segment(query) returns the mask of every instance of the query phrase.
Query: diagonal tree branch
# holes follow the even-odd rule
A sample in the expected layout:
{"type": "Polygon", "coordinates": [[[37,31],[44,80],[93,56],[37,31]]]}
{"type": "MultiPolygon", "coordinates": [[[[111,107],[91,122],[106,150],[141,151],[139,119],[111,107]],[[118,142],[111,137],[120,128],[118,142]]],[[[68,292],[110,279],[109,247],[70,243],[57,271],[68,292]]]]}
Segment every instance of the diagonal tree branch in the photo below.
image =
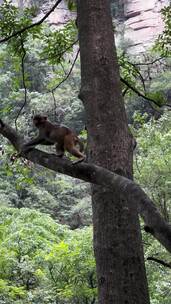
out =
{"type": "Polygon", "coordinates": [[[166,262],[160,259],[153,257],[148,257],[147,260],[156,262],[157,263],[158,263],[163,266],[167,267],[171,269],[171,263],[166,262]]]}
{"type": "Polygon", "coordinates": [[[20,30],[16,32],[15,32],[7,37],[4,38],[0,40],[0,43],[3,43],[8,41],[12,38],[18,36],[16,35],[20,35],[24,32],[36,26],[38,26],[44,22],[55,9],[60,3],[63,0],[59,0],[55,2],[55,3],[49,11],[38,21],[24,28],[23,28],[20,30]]]}
{"type": "Polygon", "coordinates": [[[65,77],[65,78],[61,80],[63,81],[59,81],[61,82],[57,84],[54,88],[50,90],[50,92],[54,92],[58,87],[68,79],[72,72],[74,67],[79,55],[80,49],[79,51],[79,48],[77,52],[74,60],[69,71],[65,77]]]}
{"type": "Polygon", "coordinates": [[[124,177],[114,173],[104,168],[91,164],[85,163],[81,163],[74,165],[71,161],[62,159],[58,157],[54,154],[49,154],[40,150],[34,149],[24,154],[20,151],[24,142],[24,138],[15,131],[14,129],[7,125],[0,119],[0,133],[10,141],[17,151],[21,152],[20,155],[25,158],[35,163],[43,166],[52,170],[72,177],[81,179],[87,182],[93,183],[101,186],[113,188],[117,189],[117,191],[122,192],[125,196],[130,204],[136,204],[139,213],[143,219],[147,227],[149,227],[148,231],[171,253],[171,226],[164,220],[151,200],[140,187],[134,182],[124,177]]]}
{"type": "MultiPolygon", "coordinates": [[[[139,91],[134,87],[127,81],[123,78],[121,76],[120,78],[121,82],[123,83],[134,92],[139,96],[146,100],[151,102],[155,104],[156,106],[160,107],[160,106],[157,102],[157,101],[151,98],[146,96],[139,91]]],[[[166,105],[166,106],[171,107],[171,105],[167,104],[166,105]]]]}

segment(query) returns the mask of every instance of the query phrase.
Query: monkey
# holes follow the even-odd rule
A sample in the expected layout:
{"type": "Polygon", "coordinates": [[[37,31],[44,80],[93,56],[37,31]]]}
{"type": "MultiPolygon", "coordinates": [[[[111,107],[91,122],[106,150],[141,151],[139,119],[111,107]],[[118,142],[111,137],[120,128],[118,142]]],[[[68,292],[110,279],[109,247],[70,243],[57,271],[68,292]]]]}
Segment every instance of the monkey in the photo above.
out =
{"type": "Polygon", "coordinates": [[[24,145],[22,151],[26,152],[31,149],[35,146],[40,144],[43,145],[54,145],[55,143],[56,152],[57,156],[62,158],[64,156],[64,152],[67,151],[72,155],[78,158],[79,158],[79,160],[73,163],[77,163],[82,161],[85,159],[85,155],[82,152],[84,147],[82,142],[81,141],[73,131],[69,128],[65,126],[51,123],[48,119],[47,116],[39,115],[35,115],[33,118],[33,122],[34,126],[38,129],[39,133],[37,137],[31,140],[24,145]],[[77,143],[80,147],[80,151],[76,146],[77,143]]]}

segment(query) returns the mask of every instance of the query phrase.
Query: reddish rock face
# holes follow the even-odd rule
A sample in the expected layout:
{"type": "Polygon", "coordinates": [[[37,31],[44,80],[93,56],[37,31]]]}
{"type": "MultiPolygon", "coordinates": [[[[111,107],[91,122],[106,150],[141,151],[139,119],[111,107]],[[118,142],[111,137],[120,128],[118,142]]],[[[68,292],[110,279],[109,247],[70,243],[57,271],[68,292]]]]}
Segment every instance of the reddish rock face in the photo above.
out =
{"type": "MultiPolygon", "coordinates": [[[[118,36],[116,39],[117,44],[119,44],[119,40],[124,41],[127,46],[130,53],[137,54],[141,53],[145,51],[153,44],[156,37],[162,32],[163,28],[163,23],[160,11],[165,6],[169,5],[170,0],[120,0],[121,2],[123,1],[124,12],[121,13],[125,16],[125,21],[119,22],[118,36]]],[[[70,12],[67,8],[66,2],[62,1],[59,5],[57,9],[50,15],[47,21],[50,25],[57,26],[58,28],[63,26],[65,22],[71,18],[76,19],[76,12],[70,12]]],[[[41,0],[40,15],[36,18],[39,20],[49,9],[52,5],[53,1],[49,0],[41,0]]],[[[12,0],[13,3],[20,7],[25,6],[29,6],[32,1],[34,4],[34,0],[12,0]]],[[[1,4],[2,0],[0,0],[1,4]]]]}
{"type": "Polygon", "coordinates": [[[169,0],[152,0],[148,1],[140,0],[127,0],[124,8],[126,21],[125,22],[125,33],[124,37],[128,42],[130,52],[139,53],[144,51],[153,44],[154,40],[163,29],[163,23],[160,11],[165,6],[169,5],[169,0]]]}

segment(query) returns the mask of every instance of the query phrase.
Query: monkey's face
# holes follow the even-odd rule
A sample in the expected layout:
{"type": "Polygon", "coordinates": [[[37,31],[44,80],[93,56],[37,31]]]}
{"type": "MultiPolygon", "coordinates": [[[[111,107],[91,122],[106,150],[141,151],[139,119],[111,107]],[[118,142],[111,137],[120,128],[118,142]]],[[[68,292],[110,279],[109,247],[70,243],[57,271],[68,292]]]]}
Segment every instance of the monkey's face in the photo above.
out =
{"type": "Polygon", "coordinates": [[[47,121],[47,117],[46,116],[36,115],[33,117],[33,124],[37,127],[41,126],[42,125],[47,121]]]}

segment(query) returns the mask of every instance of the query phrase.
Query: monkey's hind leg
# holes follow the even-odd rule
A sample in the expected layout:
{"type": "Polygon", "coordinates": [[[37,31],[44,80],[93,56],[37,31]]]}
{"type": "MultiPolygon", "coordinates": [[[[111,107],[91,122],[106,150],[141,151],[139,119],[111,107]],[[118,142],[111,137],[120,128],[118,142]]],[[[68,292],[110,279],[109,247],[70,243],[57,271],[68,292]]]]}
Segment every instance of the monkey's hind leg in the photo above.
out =
{"type": "Polygon", "coordinates": [[[80,159],[75,161],[74,160],[73,164],[76,164],[81,162],[84,161],[85,157],[85,155],[78,150],[75,145],[74,139],[69,135],[65,137],[64,145],[64,149],[66,149],[69,153],[78,158],[80,159]]]}
{"type": "Polygon", "coordinates": [[[64,155],[64,145],[62,144],[57,143],[55,146],[56,150],[56,154],[57,156],[62,158],[64,155]]]}
{"type": "Polygon", "coordinates": [[[86,158],[84,157],[85,158],[81,158],[77,160],[72,162],[72,165],[75,165],[84,161],[86,158]]]}
{"type": "Polygon", "coordinates": [[[77,164],[85,160],[85,155],[79,151],[76,147],[73,147],[67,150],[69,152],[74,156],[78,158],[80,158],[72,163],[74,164],[77,164]]]}

